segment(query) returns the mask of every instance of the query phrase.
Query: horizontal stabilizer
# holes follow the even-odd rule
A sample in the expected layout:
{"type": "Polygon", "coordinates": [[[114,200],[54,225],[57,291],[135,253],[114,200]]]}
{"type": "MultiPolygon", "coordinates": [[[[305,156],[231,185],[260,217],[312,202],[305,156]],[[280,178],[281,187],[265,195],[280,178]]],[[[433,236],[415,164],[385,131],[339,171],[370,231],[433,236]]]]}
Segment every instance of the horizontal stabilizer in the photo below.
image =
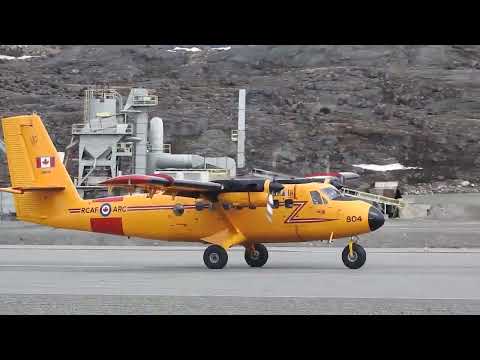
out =
{"type": "Polygon", "coordinates": [[[0,188],[0,192],[4,192],[16,194],[22,194],[26,192],[37,191],[60,191],[65,190],[65,187],[59,186],[48,186],[42,187],[36,186],[38,187],[16,187],[0,188]]]}

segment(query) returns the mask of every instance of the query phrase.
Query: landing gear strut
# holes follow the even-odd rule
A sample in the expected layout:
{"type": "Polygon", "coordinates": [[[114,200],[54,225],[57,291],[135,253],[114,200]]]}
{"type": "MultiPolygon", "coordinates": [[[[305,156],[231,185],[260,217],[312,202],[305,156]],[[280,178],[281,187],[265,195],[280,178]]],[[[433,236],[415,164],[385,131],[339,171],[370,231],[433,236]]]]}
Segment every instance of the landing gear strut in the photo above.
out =
{"type": "Polygon", "coordinates": [[[245,252],[245,260],[249,266],[254,267],[262,267],[267,262],[268,258],[268,252],[267,248],[263,245],[259,243],[257,243],[252,246],[248,247],[246,247],[245,252]]]}
{"type": "Polygon", "coordinates": [[[357,243],[350,239],[347,245],[342,252],[342,260],[345,265],[346,266],[351,269],[357,269],[363,266],[366,260],[366,252],[364,248],[357,243]]]}
{"type": "Polygon", "coordinates": [[[205,250],[203,258],[205,265],[210,269],[222,269],[227,264],[228,260],[228,255],[225,249],[218,245],[211,245],[205,250]]]}

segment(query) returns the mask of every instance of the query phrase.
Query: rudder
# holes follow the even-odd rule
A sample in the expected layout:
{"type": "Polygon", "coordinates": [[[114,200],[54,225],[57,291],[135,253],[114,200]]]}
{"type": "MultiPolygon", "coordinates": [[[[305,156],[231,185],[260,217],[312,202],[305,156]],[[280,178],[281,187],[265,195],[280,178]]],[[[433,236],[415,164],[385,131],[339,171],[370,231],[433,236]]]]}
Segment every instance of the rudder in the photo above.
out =
{"type": "Polygon", "coordinates": [[[22,220],[40,222],[59,211],[65,202],[79,200],[80,198],[70,177],[59,157],[56,149],[48,134],[44,125],[38,115],[19,116],[2,119],[2,124],[11,184],[13,189],[19,189],[23,194],[14,194],[17,217],[22,220]]]}

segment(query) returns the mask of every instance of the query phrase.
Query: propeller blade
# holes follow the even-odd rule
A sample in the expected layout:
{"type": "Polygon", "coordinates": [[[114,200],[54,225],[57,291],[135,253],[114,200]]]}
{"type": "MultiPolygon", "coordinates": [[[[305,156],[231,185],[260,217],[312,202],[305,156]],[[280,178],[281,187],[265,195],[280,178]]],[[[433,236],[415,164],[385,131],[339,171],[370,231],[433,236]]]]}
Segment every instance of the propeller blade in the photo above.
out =
{"type": "Polygon", "coordinates": [[[266,210],[266,216],[269,222],[272,223],[273,221],[273,210],[274,204],[273,195],[271,194],[269,194],[267,199],[266,210]]]}

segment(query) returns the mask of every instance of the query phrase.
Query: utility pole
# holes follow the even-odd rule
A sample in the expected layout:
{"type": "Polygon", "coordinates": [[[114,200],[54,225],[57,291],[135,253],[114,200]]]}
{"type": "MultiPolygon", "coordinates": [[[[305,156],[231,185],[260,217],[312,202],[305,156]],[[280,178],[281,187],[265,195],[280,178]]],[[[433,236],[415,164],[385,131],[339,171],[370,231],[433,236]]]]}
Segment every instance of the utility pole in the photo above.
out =
{"type": "Polygon", "coordinates": [[[245,126],[246,94],[246,89],[239,89],[239,97],[238,120],[238,130],[237,153],[237,168],[245,168],[245,126]]]}

